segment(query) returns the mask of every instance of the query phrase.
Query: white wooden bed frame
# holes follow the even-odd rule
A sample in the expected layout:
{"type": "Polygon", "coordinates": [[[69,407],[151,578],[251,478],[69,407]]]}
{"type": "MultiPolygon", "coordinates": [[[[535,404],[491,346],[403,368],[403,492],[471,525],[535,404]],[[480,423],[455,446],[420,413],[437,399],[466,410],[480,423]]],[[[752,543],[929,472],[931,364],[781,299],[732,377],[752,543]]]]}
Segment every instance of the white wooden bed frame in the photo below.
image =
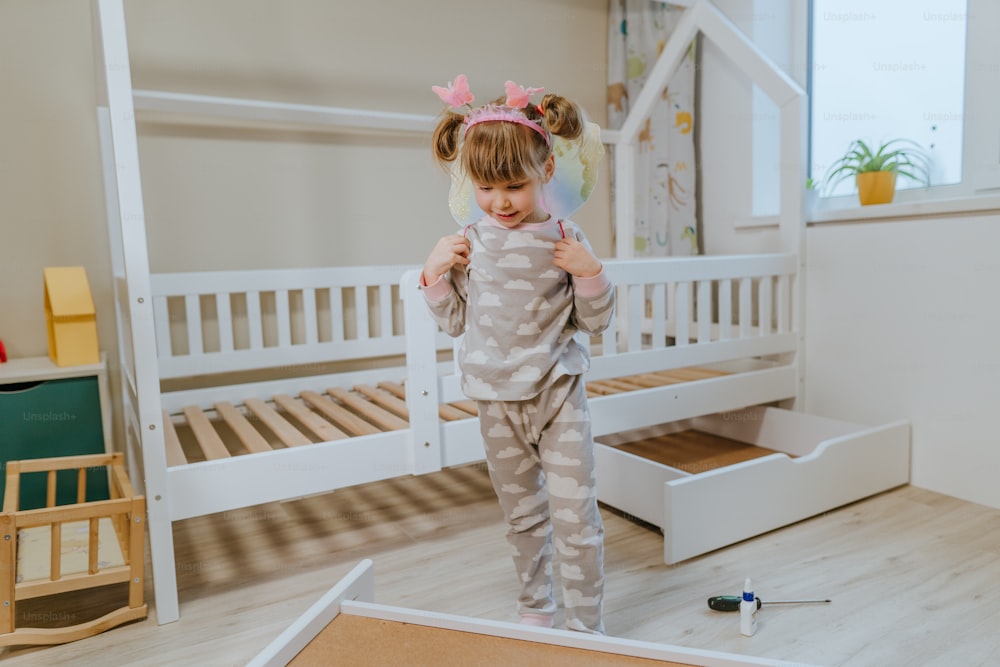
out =
{"type": "MultiPolygon", "coordinates": [[[[93,0],[100,84],[98,113],[103,152],[120,353],[122,412],[133,480],[142,480],[147,499],[157,618],[162,624],[179,618],[171,522],[408,474],[423,474],[483,458],[476,418],[442,421],[442,405],[462,401],[453,364],[438,360],[453,345],[434,325],[418,292],[414,266],[362,267],[149,275],[134,112],[144,110],[271,121],[429,131],[433,118],[132,90],[122,0],[93,0]],[[251,453],[236,455],[209,435],[198,442],[205,455],[190,461],[174,440],[175,423],[266,416],[279,403],[284,413],[313,403],[301,392],[348,392],[386,380],[406,384],[407,424],[392,423],[376,433],[341,438],[322,424],[292,434],[278,418],[277,443],[245,442],[251,453]],[[301,377],[161,392],[161,382],[197,375],[309,366],[330,362],[366,367],[301,377]]],[[[620,299],[612,327],[596,340],[588,382],[698,366],[727,371],[724,375],[596,397],[591,400],[595,434],[610,444],[599,446],[599,490],[602,501],[661,527],[665,536],[664,562],[674,563],[909,481],[909,430],[905,422],[873,429],[814,418],[793,410],[802,404],[804,259],[801,178],[789,168],[781,190],[781,253],[629,260],[634,154],[642,121],[693,37],[700,31],[715,42],[779,104],[782,121],[782,164],[805,166],[802,122],[806,109],[803,92],[760,54],[707,0],[698,0],[684,15],[621,131],[604,133],[614,150],[619,258],[605,262],[620,299]],[[701,474],[689,474],[618,451],[612,446],[623,431],[689,425],[776,450],[772,456],[701,474]],[[743,411],[748,407],[779,402],[790,408],[743,411]]]]}
{"type": "MultiPolygon", "coordinates": [[[[728,667],[751,666],[790,667],[794,663],[726,652],[697,649],[554,629],[544,629],[499,621],[494,621],[379,604],[374,602],[374,574],[372,560],[363,560],[248,663],[246,667],[284,667],[290,662],[339,615],[350,615],[482,635],[519,640],[540,644],[587,650],[597,653],[673,662],[704,667],[728,667]]],[[[331,665],[343,659],[350,661],[350,656],[329,656],[331,665]]],[[[795,667],[809,667],[797,661],[795,667]]]]}

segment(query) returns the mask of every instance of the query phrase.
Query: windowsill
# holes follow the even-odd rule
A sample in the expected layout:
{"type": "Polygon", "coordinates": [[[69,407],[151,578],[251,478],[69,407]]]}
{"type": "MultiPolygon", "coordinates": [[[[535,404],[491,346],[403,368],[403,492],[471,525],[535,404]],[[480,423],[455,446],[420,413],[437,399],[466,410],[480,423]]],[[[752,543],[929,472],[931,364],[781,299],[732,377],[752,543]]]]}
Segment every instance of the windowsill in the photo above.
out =
{"type": "MultiPolygon", "coordinates": [[[[856,198],[842,197],[821,201],[817,208],[806,213],[806,224],[813,225],[835,223],[845,223],[948,216],[948,215],[978,213],[994,211],[1000,212],[1000,194],[984,194],[980,195],[934,199],[919,201],[899,201],[887,204],[861,206],[856,198]]],[[[748,218],[736,221],[734,226],[738,229],[777,227],[779,223],[779,215],[767,215],[748,218]]]]}
{"type": "Polygon", "coordinates": [[[1000,195],[991,194],[941,199],[932,199],[921,201],[906,201],[875,205],[861,206],[855,198],[853,205],[843,202],[840,206],[828,207],[829,202],[821,202],[819,206],[806,214],[806,224],[818,224],[909,218],[934,217],[944,215],[983,212],[988,211],[1000,211],[1000,195]]]}

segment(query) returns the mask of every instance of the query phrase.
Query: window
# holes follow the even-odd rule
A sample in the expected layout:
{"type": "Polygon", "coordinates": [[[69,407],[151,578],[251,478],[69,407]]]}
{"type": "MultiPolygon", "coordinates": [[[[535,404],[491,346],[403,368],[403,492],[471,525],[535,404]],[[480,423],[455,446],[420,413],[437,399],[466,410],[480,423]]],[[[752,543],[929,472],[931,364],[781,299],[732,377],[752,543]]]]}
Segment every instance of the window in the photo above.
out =
{"type": "MultiPolygon", "coordinates": [[[[736,21],[757,47],[809,90],[811,107],[809,139],[810,177],[819,180],[855,137],[873,141],[909,135],[930,150],[937,162],[929,190],[900,178],[896,203],[938,201],[937,210],[973,210],[979,207],[993,208],[1000,199],[1000,43],[996,28],[1000,23],[1000,3],[996,0],[864,0],[753,0],[753,20],[736,21]],[[844,76],[851,61],[859,77],[844,76]],[[928,76],[936,80],[933,87],[923,82],[928,76]]],[[[775,105],[754,86],[752,104],[752,219],[738,224],[755,226],[773,221],[779,209],[780,189],[778,184],[780,123],[775,105]]],[[[857,207],[855,189],[849,179],[822,205],[827,210],[857,207]]],[[[734,21],[746,15],[733,12],[734,21]]]]}
{"type": "MultiPolygon", "coordinates": [[[[967,0],[813,0],[811,18],[811,54],[810,173],[818,181],[856,138],[875,144],[895,138],[910,139],[925,148],[932,159],[931,186],[962,185],[965,160],[964,136],[967,131],[965,105],[967,0]]],[[[853,194],[855,186],[850,178],[824,194],[828,196],[853,194]]],[[[920,188],[919,183],[900,178],[898,189],[920,188]]]]}

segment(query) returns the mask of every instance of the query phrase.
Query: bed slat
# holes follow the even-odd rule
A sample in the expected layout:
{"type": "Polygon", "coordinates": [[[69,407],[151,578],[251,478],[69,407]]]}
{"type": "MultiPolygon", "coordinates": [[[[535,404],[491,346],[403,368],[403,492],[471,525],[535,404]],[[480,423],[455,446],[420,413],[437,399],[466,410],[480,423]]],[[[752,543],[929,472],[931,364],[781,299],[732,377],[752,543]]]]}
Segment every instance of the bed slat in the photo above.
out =
{"type": "MultiPolygon", "coordinates": [[[[628,301],[626,306],[629,313],[637,316],[631,320],[634,323],[638,323],[638,315],[644,312],[644,293],[645,289],[643,285],[627,286],[628,301]]],[[[642,341],[642,331],[640,326],[629,326],[626,331],[627,339],[626,351],[637,351],[641,349],[642,341]]]]}
{"type": "Polygon", "coordinates": [[[393,333],[393,321],[392,310],[393,302],[391,293],[392,285],[384,284],[379,287],[380,325],[380,329],[379,333],[380,337],[391,337],[393,333]]]}
{"type": "Polygon", "coordinates": [[[275,315],[276,319],[279,347],[288,347],[291,343],[291,334],[289,308],[289,295],[288,290],[277,290],[275,293],[275,305],[276,311],[275,315]]]}
{"type": "Polygon", "coordinates": [[[316,302],[316,288],[308,287],[302,290],[303,313],[305,334],[305,341],[307,345],[313,345],[318,343],[318,324],[316,302]]]}
{"type": "Polygon", "coordinates": [[[719,336],[720,340],[728,340],[732,338],[732,280],[719,280],[719,302],[718,306],[719,318],[719,336]]]}
{"type": "Polygon", "coordinates": [[[389,431],[409,428],[408,422],[381,408],[352,394],[348,391],[337,387],[327,388],[327,393],[359,413],[379,427],[389,431]]]}
{"type": "Polygon", "coordinates": [[[646,374],[629,376],[629,381],[637,386],[641,388],[656,388],[664,385],[663,379],[646,374]]]}
{"type": "Polygon", "coordinates": [[[273,397],[274,402],[293,416],[323,441],[331,441],[347,438],[347,434],[329,422],[314,413],[287,394],[280,394],[273,397]]]}
{"type": "Polygon", "coordinates": [[[777,334],[786,333],[790,332],[790,323],[791,319],[789,314],[791,301],[789,292],[790,286],[790,280],[788,276],[783,275],[778,277],[777,288],[777,334]]]}
{"type": "Polygon", "coordinates": [[[157,327],[156,344],[158,358],[163,359],[172,356],[172,348],[171,339],[169,333],[170,328],[169,325],[170,319],[169,314],[167,296],[156,296],[153,301],[154,319],[157,323],[165,323],[157,327]]]}
{"type": "Polygon", "coordinates": [[[244,403],[285,445],[290,447],[311,444],[311,440],[305,436],[263,401],[256,398],[245,399],[244,403]]]}
{"type": "Polygon", "coordinates": [[[331,337],[333,342],[343,341],[345,337],[343,311],[344,313],[342,289],[339,287],[331,287],[329,292],[331,327],[331,337]]]}
{"type": "Polygon", "coordinates": [[[201,409],[196,406],[187,406],[182,410],[199,446],[207,460],[223,459],[232,456],[213,427],[209,419],[201,409]]]}
{"type": "Polygon", "coordinates": [[[745,338],[751,335],[753,323],[752,320],[752,282],[750,278],[744,278],[740,280],[739,289],[739,313],[738,317],[739,333],[739,338],[745,338]]]}
{"type": "Polygon", "coordinates": [[[228,402],[218,402],[213,405],[217,412],[235,433],[241,442],[249,451],[258,453],[262,452],[273,451],[271,446],[238,409],[228,402]]]}
{"type": "Polygon", "coordinates": [[[261,312],[260,293],[256,291],[249,291],[245,293],[249,342],[250,349],[259,350],[263,348],[263,325],[261,317],[261,312]]]}
{"type": "Polygon", "coordinates": [[[380,433],[380,429],[324,396],[316,392],[310,391],[303,391],[300,396],[327,417],[333,421],[342,429],[352,437],[380,433]]]}
{"type": "Polygon", "coordinates": [[[676,329],[675,344],[679,346],[690,344],[690,338],[689,327],[691,319],[691,310],[690,283],[686,282],[681,282],[676,284],[675,298],[676,310],[675,317],[676,329]]]}
{"type": "Polygon", "coordinates": [[[697,305],[696,309],[697,321],[697,341],[701,343],[711,342],[711,332],[713,315],[712,292],[712,281],[708,280],[703,280],[697,282],[697,305]]]}
{"type": "Polygon", "coordinates": [[[200,301],[200,296],[196,294],[184,296],[185,308],[185,314],[187,325],[189,354],[194,355],[198,355],[203,354],[204,350],[203,346],[202,325],[200,301]]]}
{"type": "Polygon", "coordinates": [[[367,398],[377,405],[405,420],[409,420],[409,413],[404,400],[401,400],[387,391],[368,385],[361,384],[353,387],[354,390],[367,398]]]}
{"type": "Polygon", "coordinates": [[[651,296],[650,294],[651,304],[650,314],[652,319],[652,348],[657,349],[662,348],[666,346],[666,324],[665,285],[662,283],[658,283],[653,286],[651,296]]]}
{"type": "Polygon", "coordinates": [[[461,401],[454,401],[449,404],[467,413],[472,416],[478,416],[478,407],[475,401],[469,400],[465,400],[461,401]]]}
{"type": "Polygon", "coordinates": [[[219,340],[221,352],[232,352],[234,348],[232,320],[230,297],[228,293],[216,293],[215,295],[219,340]]]}
{"type": "Polygon", "coordinates": [[[760,279],[758,286],[758,301],[759,305],[758,316],[758,335],[763,336],[768,335],[772,331],[771,327],[772,323],[772,280],[769,275],[760,279]]]}
{"type": "Polygon", "coordinates": [[[354,288],[354,296],[356,315],[357,338],[363,340],[370,338],[369,323],[369,315],[368,292],[366,285],[356,285],[354,288]]]}
{"type": "Polygon", "coordinates": [[[163,422],[165,447],[166,461],[168,467],[183,465],[187,464],[187,459],[180,444],[180,442],[170,416],[166,411],[163,411],[162,418],[163,422]]]}

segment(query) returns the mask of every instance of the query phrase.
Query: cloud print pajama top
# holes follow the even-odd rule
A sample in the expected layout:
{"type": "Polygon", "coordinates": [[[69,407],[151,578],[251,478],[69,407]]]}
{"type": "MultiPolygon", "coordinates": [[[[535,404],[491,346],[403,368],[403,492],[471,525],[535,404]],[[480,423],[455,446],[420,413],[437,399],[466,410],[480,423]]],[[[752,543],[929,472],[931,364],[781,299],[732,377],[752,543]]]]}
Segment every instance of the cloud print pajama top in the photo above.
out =
{"type": "Polygon", "coordinates": [[[568,629],[602,633],[603,555],[603,528],[597,504],[592,433],[582,374],[590,367],[588,349],[575,338],[576,331],[597,335],[608,326],[614,309],[614,289],[603,272],[592,278],[574,278],[553,264],[555,244],[565,235],[589,246],[585,236],[576,224],[565,220],[522,224],[509,230],[487,217],[465,229],[471,246],[470,265],[454,268],[448,276],[423,289],[434,320],[451,336],[465,335],[459,354],[463,393],[479,402],[480,422],[491,479],[508,522],[508,537],[522,585],[519,606],[521,613],[555,614],[552,586],[553,553],[557,551],[568,629]]]}

